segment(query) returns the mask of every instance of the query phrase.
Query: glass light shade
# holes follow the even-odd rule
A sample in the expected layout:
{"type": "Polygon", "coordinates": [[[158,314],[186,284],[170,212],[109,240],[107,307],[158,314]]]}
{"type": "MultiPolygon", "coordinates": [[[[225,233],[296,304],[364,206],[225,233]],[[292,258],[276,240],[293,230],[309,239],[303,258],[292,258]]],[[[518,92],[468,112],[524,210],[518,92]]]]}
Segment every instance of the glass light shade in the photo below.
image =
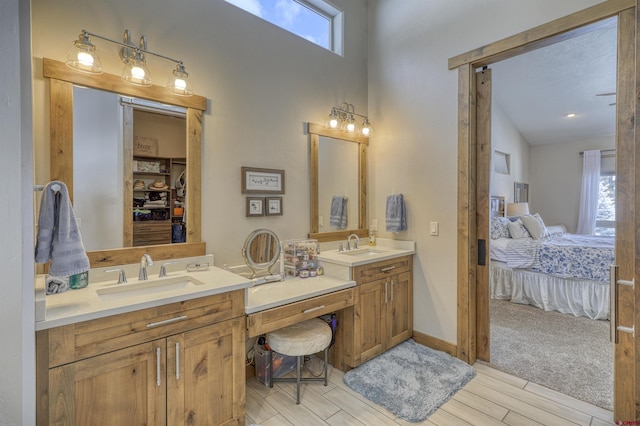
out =
{"type": "Polygon", "coordinates": [[[356,129],[356,127],[353,116],[351,116],[347,121],[345,125],[345,130],[348,132],[354,132],[356,129]]]}
{"type": "Polygon", "coordinates": [[[101,74],[103,71],[100,59],[95,52],[95,46],[90,41],[89,37],[85,34],[81,34],[78,40],[74,41],[72,46],[68,52],[66,61],[66,65],[73,69],[83,72],[94,74],[101,74]]]}
{"type": "Polygon", "coordinates": [[[193,92],[189,83],[189,76],[184,67],[183,63],[178,63],[178,64],[175,70],[173,70],[172,76],[169,80],[166,87],[170,92],[183,96],[191,96],[193,92]]]}
{"type": "Polygon", "coordinates": [[[150,73],[144,60],[140,53],[136,52],[134,58],[129,59],[125,65],[121,78],[126,81],[135,85],[146,86],[150,86],[151,84],[150,73]]]}
{"type": "Polygon", "coordinates": [[[367,118],[365,118],[365,119],[360,130],[363,136],[370,136],[372,132],[372,128],[367,118]]]}
{"type": "Polygon", "coordinates": [[[334,129],[338,128],[339,124],[339,119],[335,110],[333,108],[330,114],[330,118],[328,122],[328,127],[332,129],[334,129]]]}

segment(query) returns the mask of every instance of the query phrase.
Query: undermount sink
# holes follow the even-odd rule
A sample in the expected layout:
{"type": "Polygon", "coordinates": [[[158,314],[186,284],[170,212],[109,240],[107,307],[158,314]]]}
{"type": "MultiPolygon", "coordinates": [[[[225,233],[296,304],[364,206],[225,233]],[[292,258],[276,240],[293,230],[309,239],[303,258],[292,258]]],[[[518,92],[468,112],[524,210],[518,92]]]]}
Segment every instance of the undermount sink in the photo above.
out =
{"type": "Polygon", "coordinates": [[[112,286],[100,288],[96,290],[97,295],[104,301],[121,299],[144,295],[156,295],[177,290],[203,285],[205,283],[189,276],[179,276],[177,277],[154,279],[132,283],[116,284],[112,286]]]}
{"type": "Polygon", "coordinates": [[[338,252],[339,254],[349,256],[353,256],[362,257],[375,255],[386,252],[383,250],[377,249],[369,247],[365,247],[365,248],[358,249],[354,249],[346,251],[338,252]]]}

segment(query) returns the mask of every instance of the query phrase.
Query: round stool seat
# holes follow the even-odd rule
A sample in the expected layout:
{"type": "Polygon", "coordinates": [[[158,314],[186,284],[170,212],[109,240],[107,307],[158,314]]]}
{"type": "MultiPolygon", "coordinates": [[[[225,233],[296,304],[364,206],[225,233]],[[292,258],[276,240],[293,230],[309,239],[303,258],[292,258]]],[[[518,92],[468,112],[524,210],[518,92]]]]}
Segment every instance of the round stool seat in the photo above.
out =
{"type": "Polygon", "coordinates": [[[332,336],[332,331],[328,324],[324,321],[318,318],[314,318],[309,320],[267,333],[267,342],[272,350],[281,354],[292,356],[297,356],[310,355],[322,351],[330,344],[332,336]]]}

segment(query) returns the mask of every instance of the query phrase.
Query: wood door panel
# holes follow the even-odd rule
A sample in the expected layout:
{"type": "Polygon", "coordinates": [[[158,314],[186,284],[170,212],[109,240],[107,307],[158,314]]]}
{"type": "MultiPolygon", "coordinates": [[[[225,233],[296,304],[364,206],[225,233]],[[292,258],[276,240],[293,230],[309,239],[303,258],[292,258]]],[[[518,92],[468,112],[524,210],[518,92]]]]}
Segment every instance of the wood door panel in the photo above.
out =
{"type": "Polygon", "coordinates": [[[50,399],[49,424],[114,426],[125,425],[165,425],[166,421],[164,409],[166,401],[165,383],[162,377],[166,358],[163,338],[162,340],[139,345],[51,369],[49,373],[49,393],[50,399]],[[159,366],[156,359],[158,348],[160,351],[159,366]],[[161,383],[157,383],[159,370],[161,374],[161,383]]]}
{"type": "Polygon", "coordinates": [[[244,424],[244,380],[240,378],[244,375],[244,333],[243,323],[239,318],[187,332],[167,339],[168,355],[167,369],[168,379],[168,396],[169,406],[168,411],[169,423],[173,425],[227,425],[244,424]]]}
{"type": "Polygon", "coordinates": [[[355,310],[356,321],[360,324],[355,326],[359,333],[359,348],[360,357],[359,364],[364,362],[385,351],[386,323],[386,311],[385,300],[384,281],[381,280],[361,285],[359,289],[359,300],[355,310]]]}
{"type": "Polygon", "coordinates": [[[412,274],[408,272],[390,278],[389,284],[391,289],[388,305],[388,316],[387,325],[388,347],[394,346],[411,337],[413,332],[413,297],[412,274]]]}

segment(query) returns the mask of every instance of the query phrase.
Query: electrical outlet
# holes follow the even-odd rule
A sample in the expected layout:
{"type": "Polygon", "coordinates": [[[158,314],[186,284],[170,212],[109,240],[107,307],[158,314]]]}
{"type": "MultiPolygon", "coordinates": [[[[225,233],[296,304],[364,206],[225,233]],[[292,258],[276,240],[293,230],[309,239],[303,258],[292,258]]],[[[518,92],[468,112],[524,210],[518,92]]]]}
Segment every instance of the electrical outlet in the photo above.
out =
{"type": "Polygon", "coordinates": [[[319,216],[319,226],[322,226],[320,227],[324,226],[324,218],[323,216],[319,216]]]}
{"type": "Polygon", "coordinates": [[[371,221],[371,225],[370,227],[372,231],[377,231],[378,229],[378,223],[377,219],[372,219],[371,221]]]}
{"type": "Polygon", "coordinates": [[[433,236],[438,236],[439,234],[439,223],[437,222],[430,222],[430,235],[433,236]]]}

